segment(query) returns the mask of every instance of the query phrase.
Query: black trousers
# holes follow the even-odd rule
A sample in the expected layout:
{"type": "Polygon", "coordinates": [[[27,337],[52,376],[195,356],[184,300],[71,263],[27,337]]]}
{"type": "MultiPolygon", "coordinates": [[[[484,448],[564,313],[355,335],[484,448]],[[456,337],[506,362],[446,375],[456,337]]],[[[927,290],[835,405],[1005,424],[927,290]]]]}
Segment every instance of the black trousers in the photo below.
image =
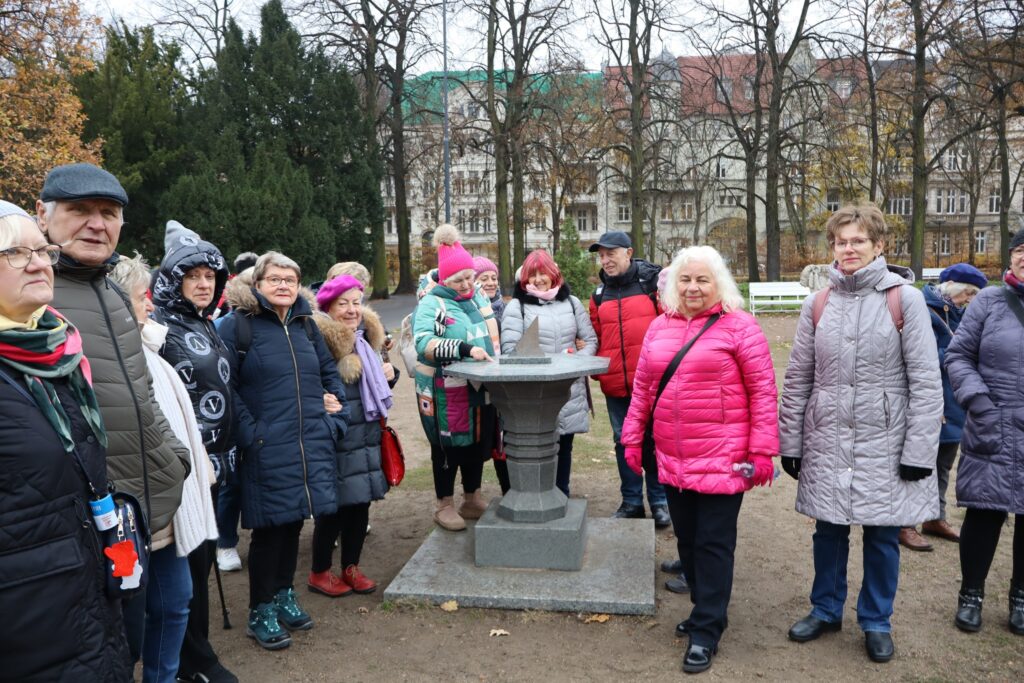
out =
{"type": "Polygon", "coordinates": [[[678,489],[665,485],[665,491],[684,575],[690,587],[690,598],[694,606],[687,620],[691,641],[695,645],[710,647],[716,646],[727,625],[727,611],[732,589],[738,516],[743,498],[743,493],[731,495],[716,495],[678,489]]]}
{"type": "Polygon", "coordinates": [[[312,546],[312,572],[320,573],[331,568],[335,541],[340,537],[341,555],[341,565],[343,569],[351,565],[358,565],[366,536],[370,503],[340,507],[335,513],[318,517],[315,521],[312,546]]]}
{"type": "Polygon", "coordinates": [[[249,553],[250,609],[254,609],[258,605],[271,602],[275,594],[282,589],[292,587],[297,563],[299,538],[303,524],[302,520],[281,526],[260,528],[252,530],[249,553]]]}
{"type": "Polygon", "coordinates": [[[218,658],[209,642],[209,577],[216,553],[216,541],[206,541],[189,554],[188,559],[193,588],[193,594],[189,604],[189,616],[180,656],[179,673],[181,677],[190,678],[196,674],[207,672],[219,662],[218,658]]]}
{"type": "Polygon", "coordinates": [[[457,472],[461,471],[463,491],[469,493],[477,490],[481,487],[483,469],[485,461],[490,455],[489,448],[485,451],[480,443],[471,446],[442,448],[431,443],[431,455],[435,492],[438,499],[453,496],[457,472]]]}
{"type": "MultiPolygon", "coordinates": [[[[961,589],[983,589],[997,548],[1003,525],[1007,518],[1007,513],[1000,511],[968,508],[961,528],[960,559],[962,578],[961,589]]],[[[1015,515],[1012,557],[1012,585],[1024,588],[1024,515],[1015,515]]]]}
{"type": "Polygon", "coordinates": [[[495,472],[502,494],[506,494],[511,488],[509,473],[507,460],[503,459],[494,459],[493,462],[495,472]]]}

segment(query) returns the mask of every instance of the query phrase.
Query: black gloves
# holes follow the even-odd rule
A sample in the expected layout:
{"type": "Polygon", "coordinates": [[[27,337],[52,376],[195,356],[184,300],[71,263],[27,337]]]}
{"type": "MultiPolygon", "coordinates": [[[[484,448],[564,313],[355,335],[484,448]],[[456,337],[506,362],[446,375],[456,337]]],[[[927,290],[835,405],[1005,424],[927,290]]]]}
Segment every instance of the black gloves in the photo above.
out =
{"type": "Polygon", "coordinates": [[[933,470],[931,468],[927,468],[901,464],[899,468],[900,478],[909,482],[921,480],[931,475],[933,470]]]}
{"type": "Polygon", "coordinates": [[[783,470],[794,479],[798,479],[801,466],[801,462],[799,458],[783,456],[781,458],[781,463],[783,470]]]}

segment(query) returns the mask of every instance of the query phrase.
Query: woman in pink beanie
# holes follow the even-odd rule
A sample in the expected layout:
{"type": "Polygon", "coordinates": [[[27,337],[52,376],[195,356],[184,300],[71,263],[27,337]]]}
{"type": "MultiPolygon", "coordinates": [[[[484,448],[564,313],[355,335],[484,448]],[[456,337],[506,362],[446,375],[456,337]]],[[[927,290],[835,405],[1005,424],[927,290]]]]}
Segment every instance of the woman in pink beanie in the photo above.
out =
{"type": "Polygon", "coordinates": [[[458,360],[491,361],[496,349],[497,330],[490,304],[482,293],[476,291],[473,258],[460,244],[458,231],[451,225],[441,225],[435,232],[434,240],[438,255],[438,284],[424,294],[413,314],[413,337],[417,353],[415,380],[418,406],[424,431],[430,443],[437,506],[434,517],[437,524],[448,531],[465,530],[465,519],[478,519],[487,507],[480,493],[484,462],[490,458],[496,432],[496,411],[487,399],[485,391],[462,380],[443,376],[443,367],[458,360]],[[456,471],[461,471],[464,502],[457,511],[453,504],[456,471]]]}

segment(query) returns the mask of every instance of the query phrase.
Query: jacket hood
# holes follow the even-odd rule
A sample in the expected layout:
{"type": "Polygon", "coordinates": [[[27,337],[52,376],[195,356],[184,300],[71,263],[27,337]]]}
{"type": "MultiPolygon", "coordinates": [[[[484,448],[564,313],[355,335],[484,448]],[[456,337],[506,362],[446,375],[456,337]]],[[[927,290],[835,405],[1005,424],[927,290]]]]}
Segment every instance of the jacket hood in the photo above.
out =
{"type": "MultiPolygon", "coordinates": [[[[351,384],[362,376],[362,364],[359,355],[354,352],[356,334],[342,323],[334,320],[327,315],[322,313],[314,316],[314,320],[326,342],[331,353],[338,366],[342,379],[347,384],[351,384]]],[[[365,338],[375,352],[380,353],[383,348],[385,335],[384,328],[378,315],[368,307],[362,308],[363,318],[361,325],[365,332],[365,338]]]]}
{"type": "MultiPolygon", "coordinates": [[[[228,289],[228,300],[232,307],[239,312],[254,316],[264,312],[274,313],[274,309],[264,297],[255,288],[241,283],[233,285],[240,280],[236,277],[232,282],[233,286],[228,289]]],[[[307,287],[300,287],[298,296],[292,307],[292,317],[304,315],[309,316],[313,314],[316,309],[315,296],[307,287]]]]}
{"type": "MultiPolygon", "coordinates": [[[[513,297],[525,304],[539,304],[550,303],[539,299],[539,298],[528,293],[521,285],[517,278],[514,284],[513,297]]],[[[563,301],[568,299],[571,293],[568,283],[563,282],[560,287],[553,301],[563,301]]]]}
{"type": "Polygon", "coordinates": [[[165,237],[165,255],[152,285],[153,302],[155,306],[184,314],[202,317],[210,315],[216,307],[226,286],[229,271],[225,260],[219,250],[211,243],[201,240],[197,234],[178,222],[172,220],[167,222],[165,237]],[[181,289],[185,273],[198,266],[207,266],[216,272],[215,288],[211,304],[199,311],[194,304],[183,297],[181,289]]]}
{"type": "Polygon", "coordinates": [[[953,305],[944,298],[935,285],[931,284],[926,284],[922,289],[926,304],[931,308],[941,310],[948,306],[953,309],[953,305]]]}
{"type": "Polygon", "coordinates": [[[871,289],[883,291],[892,287],[914,283],[915,277],[912,270],[906,267],[888,264],[882,256],[878,256],[869,264],[851,275],[847,275],[841,272],[834,261],[829,270],[829,282],[833,288],[840,291],[853,292],[871,289]]]}

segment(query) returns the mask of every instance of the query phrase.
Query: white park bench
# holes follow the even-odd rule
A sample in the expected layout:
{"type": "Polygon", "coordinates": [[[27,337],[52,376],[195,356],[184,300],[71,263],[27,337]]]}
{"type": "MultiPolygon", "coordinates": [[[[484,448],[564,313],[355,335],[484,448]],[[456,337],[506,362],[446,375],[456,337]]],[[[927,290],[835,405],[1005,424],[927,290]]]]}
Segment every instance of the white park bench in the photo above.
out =
{"type": "Polygon", "coordinates": [[[809,289],[798,282],[763,282],[763,283],[749,283],[749,312],[755,316],[758,312],[788,310],[792,310],[802,304],[807,296],[811,293],[809,289]]]}
{"type": "Polygon", "coordinates": [[[942,271],[945,270],[942,268],[922,268],[922,280],[938,280],[942,271]]]}

